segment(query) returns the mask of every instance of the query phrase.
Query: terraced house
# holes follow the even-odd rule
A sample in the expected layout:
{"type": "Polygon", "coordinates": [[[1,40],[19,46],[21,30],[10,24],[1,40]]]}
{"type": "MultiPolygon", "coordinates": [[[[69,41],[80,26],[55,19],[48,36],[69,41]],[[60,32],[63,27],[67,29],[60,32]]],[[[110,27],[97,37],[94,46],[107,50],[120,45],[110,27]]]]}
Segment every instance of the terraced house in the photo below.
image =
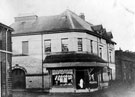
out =
{"type": "Polygon", "coordinates": [[[94,25],[86,21],[84,14],[77,15],[73,11],[67,10],[59,15],[49,16],[45,16],[39,17],[35,15],[27,16],[15,17],[15,22],[11,25],[15,30],[12,35],[14,56],[13,57],[13,65],[12,69],[13,73],[13,88],[36,88],[41,89],[50,88],[50,92],[86,92],[93,91],[108,85],[109,80],[115,80],[115,58],[114,47],[116,43],[112,39],[113,37],[111,32],[106,32],[106,29],[101,25],[94,25]]]}

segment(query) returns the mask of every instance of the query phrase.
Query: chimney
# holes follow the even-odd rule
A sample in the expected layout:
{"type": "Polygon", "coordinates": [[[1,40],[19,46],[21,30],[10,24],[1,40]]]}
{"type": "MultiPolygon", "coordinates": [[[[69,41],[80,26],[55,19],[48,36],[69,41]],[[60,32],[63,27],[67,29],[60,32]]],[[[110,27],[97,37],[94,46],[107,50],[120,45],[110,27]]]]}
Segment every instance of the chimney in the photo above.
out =
{"type": "Polygon", "coordinates": [[[85,16],[84,13],[80,13],[79,17],[84,20],[85,20],[85,16]]]}
{"type": "Polygon", "coordinates": [[[23,22],[33,20],[37,20],[38,16],[33,14],[24,14],[22,15],[21,15],[17,17],[15,17],[15,22],[22,21],[23,22]]]}

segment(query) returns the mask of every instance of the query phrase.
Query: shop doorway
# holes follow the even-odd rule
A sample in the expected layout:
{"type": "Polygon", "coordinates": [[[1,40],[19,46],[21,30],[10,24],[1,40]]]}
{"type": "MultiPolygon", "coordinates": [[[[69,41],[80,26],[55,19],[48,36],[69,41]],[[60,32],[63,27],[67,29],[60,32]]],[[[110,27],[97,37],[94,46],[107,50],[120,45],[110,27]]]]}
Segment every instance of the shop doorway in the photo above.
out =
{"type": "Polygon", "coordinates": [[[86,88],[90,89],[94,89],[98,88],[98,78],[97,69],[93,68],[94,69],[86,69],[80,70],[76,70],[76,88],[79,89],[86,89],[86,88]]]}
{"type": "Polygon", "coordinates": [[[76,88],[79,89],[85,89],[86,88],[86,84],[87,82],[86,78],[87,74],[86,76],[86,71],[84,70],[76,70],[76,88]]]}
{"type": "Polygon", "coordinates": [[[25,89],[26,85],[25,80],[25,72],[21,69],[14,69],[12,72],[12,83],[13,89],[25,89]]]}

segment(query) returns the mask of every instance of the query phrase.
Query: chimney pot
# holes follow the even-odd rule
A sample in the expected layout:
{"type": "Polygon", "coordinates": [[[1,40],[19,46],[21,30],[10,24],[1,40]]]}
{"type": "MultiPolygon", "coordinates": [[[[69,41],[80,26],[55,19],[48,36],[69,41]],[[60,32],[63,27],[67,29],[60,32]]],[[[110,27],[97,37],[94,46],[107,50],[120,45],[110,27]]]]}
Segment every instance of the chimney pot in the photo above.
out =
{"type": "Polygon", "coordinates": [[[85,16],[84,13],[80,13],[79,17],[83,19],[84,20],[85,20],[85,16]]]}

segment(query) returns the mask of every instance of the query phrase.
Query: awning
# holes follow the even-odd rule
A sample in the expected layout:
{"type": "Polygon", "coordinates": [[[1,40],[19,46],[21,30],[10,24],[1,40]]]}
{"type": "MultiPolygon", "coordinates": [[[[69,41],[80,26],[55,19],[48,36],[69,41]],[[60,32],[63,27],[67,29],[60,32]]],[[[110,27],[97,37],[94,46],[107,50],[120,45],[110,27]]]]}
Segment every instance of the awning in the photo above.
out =
{"type": "Polygon", "coordinates": [[[43,63],[45,64],[43,65],[47,68],[62,67],[82,67],[97,66],[102,66],[100,67],[104,66],[103,67],[106,65],[106,61],[105,61],[101,58],[96,55],[92,54],[84,53],[62,53],[58,54],[55,54],[46,56],[46,57],[43,63]]]}
{"type": "Polygon", "coordinates": [[[46,57],[43,63],[60,63],[63,62],[61,63],[68,62],[96,62],[105,63],[107,62],[98,56],[93,54],[85,53],[61,53],[59,54],[54,54],[46,56],[46,57]]]}
{"type": "Polygon", "coordinates": [[[108,65],[106,63],[102,63],[92,62],[66,62],[64,63],[46,63],[44,64],[44,68],[64,68],[62,67],[66,68],[65,67],[71,68],[69,67],[105,67],[108,65]]]}

